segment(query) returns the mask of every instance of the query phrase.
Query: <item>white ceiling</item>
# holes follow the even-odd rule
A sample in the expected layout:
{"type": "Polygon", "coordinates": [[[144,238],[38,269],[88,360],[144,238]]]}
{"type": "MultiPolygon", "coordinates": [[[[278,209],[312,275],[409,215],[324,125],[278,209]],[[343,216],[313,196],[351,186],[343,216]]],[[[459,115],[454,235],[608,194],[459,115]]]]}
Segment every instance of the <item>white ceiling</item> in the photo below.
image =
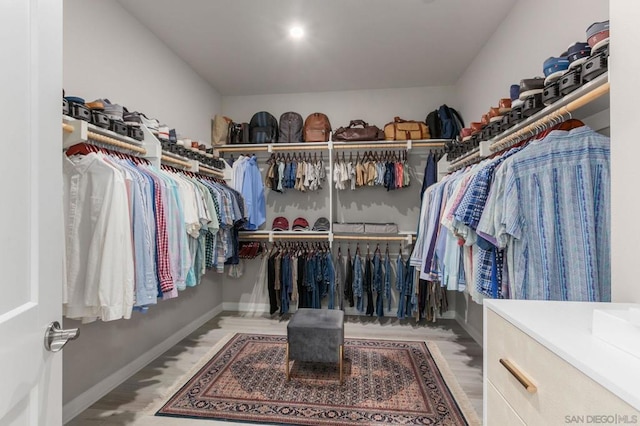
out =
{"type": "Polygon", "coordinates": [[[450,85],[454,84],[517,0],[180,0],[118,0],[125,8],[204,78],[222,95],[245,95],[450,85]],[[294,22],[304,27],[306,35],[302,40],[292,40],[287,32],[294,22]]]}

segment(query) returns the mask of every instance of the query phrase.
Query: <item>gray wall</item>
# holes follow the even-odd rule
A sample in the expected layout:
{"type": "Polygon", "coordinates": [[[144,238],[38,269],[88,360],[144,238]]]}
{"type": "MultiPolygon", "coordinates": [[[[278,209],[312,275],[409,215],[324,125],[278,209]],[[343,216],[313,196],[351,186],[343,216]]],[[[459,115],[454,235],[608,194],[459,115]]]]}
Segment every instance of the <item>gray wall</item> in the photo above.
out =
{"type": "Polygon", "coordinates": [[[64,34],[63,85],[67,95],[81,96],[89,101],[99,98],[107,98],[112,102],[127,106],[130,111],[140,111],[177,130],[181,135],[210,145],[210,119],[221,110],[221,98],[217,91],[204,80],[144,26],[127,12],[116,0],[64,0],[64,34]],[[96,38],[102,41],[99,51],[95,50],[96,38]]]}
{"type": "Polygon", "coordinates": [[[64,319],[64,328],[80,328],[80,338],[66,346],[63,353],[63,403],[66,404],[92,387],[128,365],[194,321],[210,312],[220,305],[222,300],[222,288],[220,278],[213,272],[208,272],[199,286],[181,291],[178,298],[165,301],[159,301],[157,305],[150,307],[147,313],[134,312],[130,320],[120,320],[106,323],[99,321],[84,325],[79,321],[64,319]]]}
{"type": "MultiPolygon", "coordinates": [[[[210,143],[210,117],[221,109],[221,99],[217,92],[150,32],[131,16],[115,0],[64,0],[64,40],[63,77],[66,93],[88,99],[105,98],[143,112],[177,128],[181,134],[210,143]],[[96,37],[104,41],[100,53],[92,50],[96,37]]],[[[65,320],[65,327],[80,327],[82,336],[64,349],[63,400],[66,404],[140,357],[186,326],[222,304],[222,278],[211,272],[199,287],[185,290],[176,300],[161,301],[146,314],[134,313],[133,319],[83,325],[75,321],[65,320]]]]}
{"type": "MultiPolygon", "coordinates": [[[[509,85],[519,83],[520,79],[542,75],[542,62],[550,56],[558,55],[574,42],[586,40],[585,31],[592,22],[609,19],[609,0],[568,0],[558,1],[550,0],[532,1],[520,0],[515,5],[490,39],[480,51],[456,84],[457,98],[465,121],[480,121],[481,115],[488,112],[490,106],[496,106],[500,98],[509,96],[509,85]],[[544,30],[535,32],[535,37],[514,37],[515,34],[523,34],[523,30],[538,25],[544,21],[544,30]]],[[[457,306],[457,316],[472,335],[482,336],[482,306],[474,303],[465,304],[459,296],[457,306]]],[[[625,2],[627,8],[629,3],[625,2]]]]}

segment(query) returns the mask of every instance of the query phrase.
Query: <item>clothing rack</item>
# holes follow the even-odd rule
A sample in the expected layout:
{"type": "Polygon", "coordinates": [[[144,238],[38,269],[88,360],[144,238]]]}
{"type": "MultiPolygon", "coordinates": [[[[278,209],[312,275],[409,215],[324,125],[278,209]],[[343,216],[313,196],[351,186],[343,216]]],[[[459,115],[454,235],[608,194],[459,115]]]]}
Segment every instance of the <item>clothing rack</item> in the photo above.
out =
{"type": "Polygon", "coordinates": [[[335,240],[347,240],[370,241],[403,241],[412,242],[417,236],[410,234],[405,235],[407,236],[385,236],[363,235],[334,235],[333,238],[335,240]]]}
{"type": "Polygon", "coordinates": [[[238,238],[245,240],[266,239],[270,241],[276,240],[293,239],[291,240],[329,239],[329,233],[319,234],[306,234],[302,232],[295,234],[280,234],[277,232],[271,232],[269,233],[240,233],[238,238]]]}
{"type": "Polygon", "coordinates": [[[608,81],[603,84],[588,92],[564,106],[558,110],[542,117],[510,135],[492,142],[489,149],[493,152],[500,151],[506,149],[522,140],[535,135],[553,126],[573,118],[572,113],[597,99],[602,96],[609,93],[610,89],[610,84],[608,81]]]}
{"type": "Polygon", "coordinates": [[[176,154],[162,150],[161,163],[169,163],[173,165],[182,167],[186,169],[192,169],[193,165],[189,161],[189,160],[176,154]]]}
{"type": "Polygon", "coordinates": [[[481,142],[479,147],[474,148],[450,164],[448,171],[452,172],[478,162],[494,153],[507,149],[521,141],[534,136],[539,133],[573,118],[575,112],[587,106],[604,95],[609,94],[610,86],[607,73],[600,76],[564,98],[540,111],[528,119],[490,140],[481,142]]]}
{"type": "Polygon", "coordinates": [[[435,148],[444,150],[445,145],[444,141],[433,142],[419,141],[388,141],[382,142],[378,143],[334,143],[333,148],[337,150],[340,149],[349,149],[353,150],[358,149],[388,149],[392,148],[396,149],[405,147],[406,149],[417,148],[435,148]]]}
{"type": "MultiPolygon", "coordinates": [[[[87,139],[92,140],[109,145],[129,150],[138,153],[142,155],[146,155],[147,151],[146,149],[133,144],[128,143],[123,141],[88,130],[87,133],[87,139]]],[[[62,123],[62,128],[64,132],[68,133],[72,133],[76,130],[75,127],[67,123],[62,123]]]]}
{"type": "Polygon", "coordinates": [[[204,173],[210,174],[217,177],[222,178],[224,178],[224,174],[221,170],[212,169],[202,165],[198,165],[198,171],[204,173]]]}

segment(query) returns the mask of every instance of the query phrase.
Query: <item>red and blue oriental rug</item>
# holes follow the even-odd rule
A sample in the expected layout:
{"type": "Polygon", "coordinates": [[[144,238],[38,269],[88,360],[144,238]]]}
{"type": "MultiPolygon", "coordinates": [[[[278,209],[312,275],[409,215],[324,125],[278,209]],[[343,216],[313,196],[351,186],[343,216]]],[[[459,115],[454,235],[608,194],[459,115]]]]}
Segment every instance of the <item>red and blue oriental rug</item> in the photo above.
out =
{"type": "Polygon", "coordinates": [[[158,416],[210,419],[267,424],[319,425],[392,424],[449,425],[475,425],[481,423],[443,360],[437,348],[424,342],[354,339],[345,339],[344,384],[340,386],[337,365],[328,364],[292,362],[292,378],[288,383],[284,375],[286,336],[247,334],[236,334],[172,395],[157,412],[158,416]]]}

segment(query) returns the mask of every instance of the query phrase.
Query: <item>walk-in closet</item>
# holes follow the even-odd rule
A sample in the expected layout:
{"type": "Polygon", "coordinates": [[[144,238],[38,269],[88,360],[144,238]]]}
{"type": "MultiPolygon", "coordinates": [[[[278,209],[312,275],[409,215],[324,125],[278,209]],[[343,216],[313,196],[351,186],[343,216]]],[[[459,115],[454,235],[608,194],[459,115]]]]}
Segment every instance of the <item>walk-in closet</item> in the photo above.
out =
{"type": "Polygon", "coordinates": [[[0,307],[0,378],[0,426],[264,424],[313,425],[390,424],[486,425],[635,424],[640,422],[640,290],[635,273],[640,198],[633,189],[637,179],[637,79],[640,6],[631,1],[392,0],[183,0],[9,0],[0,5],[3,104],[0,119],[8,134],[0,165],[3,178],[0,270],[4,271],[0,307]]]}

